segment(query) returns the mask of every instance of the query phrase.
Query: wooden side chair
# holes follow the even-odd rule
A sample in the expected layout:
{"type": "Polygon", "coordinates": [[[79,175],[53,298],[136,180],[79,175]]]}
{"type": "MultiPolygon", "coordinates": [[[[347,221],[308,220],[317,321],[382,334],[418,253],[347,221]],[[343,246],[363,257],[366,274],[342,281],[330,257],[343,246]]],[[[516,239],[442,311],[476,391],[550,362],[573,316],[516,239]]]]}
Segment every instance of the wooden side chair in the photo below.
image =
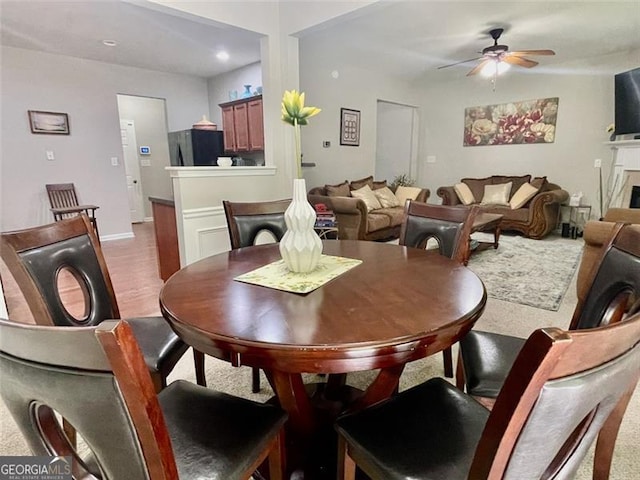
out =
{"type": "MultiPolygon", "coordinates": [[[[626,225],[618,223],[612,231],[610,238],[603,247],[593,265],[582,266],[590,277],[585,283],[589,286],[585,295],[579,299],[569,327],[570,330],[589,329],[618,322],[640,308],[640,225],[626,225]]],[[[525,339],[495,333],[472,330],[460,340],[460,346],[456,377],[457,386],[473,396],[490,409],[502,389],[512,365],[525,344],[525,339]]],[[[596,449],[600,467],[597,478],[607,479],[613,452],[615,435],[600,436],[596,449]]]]}
{"type": "Polygon", "coordinates": [[[283,479],[283,428],[287,415],[277,407],[231,396],[181,380],[174,382],[157,395],[134,334],[126,321],[107,320],[96,327],[57,327],[22,324],[0,319],[0,368],[3,380],[2,397],[34,455],[71,456],[73,478],[91,478],[145,480],[163,480],[215,478],[220,479],[248,479],[268,456],[270,479],[283,479]],[[68,420],[82,436],[89,451],[78,452],[62,432],[55,413],[68,420]]]}
{"type": "Polygon", "coordinates": [[[53,215],[55,221],[57,221],[84,213],[88,216],[95,231],[97,239],[99,235],[95,212],[99,207],[95,205],[79,204],[74,184],[72,183],[65,183],[63,184],[47,184],[45,185],[51,208],[50,209],[53,215]]]}
{"type": "MultiPolygon", "coordinates": [[[[45,325],[70,326],[94,326],[107,319],[119,319],[120,315],[115,293],[100,245],[88,218],[84,213],[74,217],[50,224],[23,230],[0,233],[0,254],[23,294],[36,322],[45,325]],[[69,312],[64,302],[59,281],[63,272],[68,272],[77,282],[82,294],[84,310],[80,315],[69,312]]],[[[139,343],[157,392],[166,387],[166,377],[189,347],[175,334],[162,316],[127,319],[139,343]]],[[[204,370],[204,355],[194,349],[194,356],[197,384],[206,385],[204,370]]]]}
{"type": "MultiPolygon", "coordinates": [[[[279,242],[285,234],[287,227],[284,218],[284,212],[291,203],[291,199],[263,202],[238,202],[222,201],[226,217],[231,247],[233,250],[254,245],[258,236],[262,232],[268,232],[273,236],[275,241],[279,242]]],[[[258,368],[252,368],[252,393],[260,392],[260,373],[258,368]]]]}
{"type": "MultiPolygon", "coordinates": [[[[479,207],[458,207],[434,205],[413,201],[406,201],[404,215],[400,233],[399,245],[425,249],[430,238],[437,241],[439,254],[453,259],[463,265],[469,254],[471,230],[475,219],[479,211],[479,207]]],[[[443,350],[444,373],[446,377],[453,378],[453,364],[451,347],[443,350]]]]}
{"type": "MultiPolygon", "coordinates": [[[[565,331],[555,328],[537,330],[527,340],[517,358],[491,411],[443,379],[436,378],[402,392],[386,401],[357,413],[339,418],[336,426],[339,433],[338,479],[355,479],[356,464],[372,479],[512,479],[534,478],[539,479],[572,478],[599,431],[611,428],[617,434],[622,416],[617,416],[618,406],[630,397],[640,374],[640,314],[636,314],[627,321],[589,330],[565,331]]],[[[597,454],[594,469],[599,469],[597,454]]]]}

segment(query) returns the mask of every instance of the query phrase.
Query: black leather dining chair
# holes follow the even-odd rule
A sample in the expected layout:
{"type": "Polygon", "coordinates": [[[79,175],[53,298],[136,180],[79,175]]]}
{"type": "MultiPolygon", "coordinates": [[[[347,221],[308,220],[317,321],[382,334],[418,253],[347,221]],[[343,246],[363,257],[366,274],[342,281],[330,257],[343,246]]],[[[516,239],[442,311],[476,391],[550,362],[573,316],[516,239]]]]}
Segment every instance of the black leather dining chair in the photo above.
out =
{"type": "MultiPolygon", "coordinates": [[[[23,295],[36,322],[45,325],[70,326],[94,326],[107,319],[120,319],[118,304],[102,250],[88,217],[84,214],[77,216],[47,225],[0,234],[0,255],[14,278],[23,295]],[[84,313],[79,314],[70,312],[65,304],[59,280],[64,272],[70,273],[77,282],[83,298],[84,313]]],[[[139,342],[157,392],[165,386],[167,376],[189,347],[175,334],[162,316],[127,319],[139,342]]],[[[204,355],[194,349],[194,359],[197,383],[205,387],[204,355]]]]}
{"type": "MultiPolygon", "coordinates": [[[[291,203],[291,199],[261,202],[238,202],[222,201],[226,217],[231,248],[235,249],[247,247],[254,245],[259,234],[267,231],[277,243],[282,239],[287,229],[284,217],[284,212],[291,203]]],[[[252,367],[252,393],[260,392],[260,372],[258,368],[252,367]]]]}
{"type": "Polygon", "coordinates": [[[3,383],[0,394],[34,455],[71,457],[73,478],[149,480],[249,479],[268,456],[270,479],[283,479],[283,427],[288,415],[277,407],[246,400],[179,380],[172,383],[157,395],[132,329],[126,321],[107,320],[94,327],[60,327],[23,324],[0,319],[0,367],[3,383]],[[83,448],[76,448],[62,432],[57,419],[59,414],[70,422],[84,441],[83,448]]]}
{"type": "MultiPolygon", "coordinates": [[[[399,244],[406,246],[425,249],[429,240],[433,239],[437,242],[438,254],[454,259],[462,265],[468,257],[471,230],[475,219],[479,212],[479,206],[465,207],[442,206],[413,201],[407,201],[405,205],[404,214],[400,235],[399,244]]],[[[453,377],[453,365],[451,348],[447,347],[443,352],[444,373],[446,377],[453,377]]]]}
{"type": "MultiPolygon", "coordinates": [[[[373,480],[426,479],[434,480],[499,479],[507,480],[573,478],[596,436],[605,429],[616,435],[622,418],[619,407],[623,406],[635,387],[640,373],[640,312],[625,321],[595,329],[566,331],[556,328],[536,330],[526,341],[511,369],[491,411],[442,378],[435,378],[402,392],[386,401],[356,413],[339,418],[336,424],[339,435],[339,456],[338,479],[355,479],[356,464],[373,480]]],[[[596,454],[593,471],[600,471],[599,459],[596,454]]]]}
{"type": "MultiPolygon", "coordinates": [[[[571,330],[589,329],[618,322],[634,311],[640,308],[640,226],[618,223],[612,231],[610,240],[602,247],[599,259],[590,270],[591,279],[585,282],[590,285],[585,296],[577,302],[569,328],[571,330]]],[[[460,340],[460,346],[457,370],[457,386],[490,408],[502,389],[508,374],[514,362],[525,343],[525,339],[496,333],[472,330],[460,340]]],[[[596,455],[600,460],[601,470],[608,472],[601,478],[607,478],[613,453],[614,438],[601,435],[596,448],[596,455]]]]}

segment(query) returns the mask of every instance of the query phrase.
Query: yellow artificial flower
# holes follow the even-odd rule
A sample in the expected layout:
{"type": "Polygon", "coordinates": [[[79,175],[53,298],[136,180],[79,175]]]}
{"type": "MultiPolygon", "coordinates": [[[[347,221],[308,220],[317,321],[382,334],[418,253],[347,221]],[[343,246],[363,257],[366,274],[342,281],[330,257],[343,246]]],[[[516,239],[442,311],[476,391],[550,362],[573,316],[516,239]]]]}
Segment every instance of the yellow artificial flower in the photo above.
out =
{"type": "Polygon", "coordinates": [[[295,90],[285,91],[282,102],[282,120],[294,126],[297,125],[307,125],[307,118],[308,118],[320,113],[321,109],[314,107],[304,107],[305,92],[300,93],[295,90]]]}
{"type": "Polygon", "coordinates": [[[283,97],[281,106],[282,120],[294,127],[297,165],[297,178],[302,178],[302,160],[300,136],[300,125],[307,125],[309,118],[320,113],[321,109],[314,107],[304,107],[305,93],[300,93],[295,89],[290,91],[285,91],[283,97]]]}

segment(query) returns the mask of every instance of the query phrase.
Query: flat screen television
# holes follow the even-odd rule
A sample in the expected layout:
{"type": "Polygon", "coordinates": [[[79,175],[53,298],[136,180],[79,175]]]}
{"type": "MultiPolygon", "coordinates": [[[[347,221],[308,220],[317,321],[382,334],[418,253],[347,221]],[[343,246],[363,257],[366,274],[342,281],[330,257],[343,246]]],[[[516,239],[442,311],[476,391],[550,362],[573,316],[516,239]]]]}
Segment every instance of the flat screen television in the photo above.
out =
{"type": "Polygon", "coordinates": [[[640,67],[629,71],[620,73],[615,75],[614,93],[615,97],[615,135],[632,134],[640,134],[640,67]]]}

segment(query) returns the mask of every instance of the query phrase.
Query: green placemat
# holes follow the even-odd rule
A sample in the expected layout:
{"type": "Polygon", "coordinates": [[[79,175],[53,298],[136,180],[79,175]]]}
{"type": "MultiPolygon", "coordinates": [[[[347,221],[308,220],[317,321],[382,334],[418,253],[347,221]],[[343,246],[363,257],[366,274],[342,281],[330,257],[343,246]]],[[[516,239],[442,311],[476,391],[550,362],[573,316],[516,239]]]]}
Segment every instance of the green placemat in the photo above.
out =
{"type": "Polygon", "coordinates": [[[234,280],[295,293],[307,293],[314,290],[361,263],[363,260],[326,255],[322,255],[316,268],[310,273],[296,273],[289,271],[282,260],[277,261],[244,274],[237,276],[234,280]]]}

